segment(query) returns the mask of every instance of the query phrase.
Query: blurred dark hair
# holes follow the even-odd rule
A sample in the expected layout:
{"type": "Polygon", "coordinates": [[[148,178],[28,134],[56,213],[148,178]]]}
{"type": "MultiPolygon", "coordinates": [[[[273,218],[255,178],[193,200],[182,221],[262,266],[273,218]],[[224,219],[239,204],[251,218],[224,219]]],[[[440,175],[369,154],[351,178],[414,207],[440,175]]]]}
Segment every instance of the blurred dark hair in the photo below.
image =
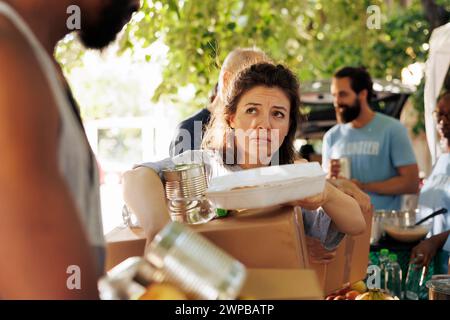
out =
{"type": "Polygon", "coordinates": [[[373,83],[370,75],[364,67],[343,67],[334,73],[333,77],[336,78],[346,78],[346,77],[350,78],[351,87],[354,92],[358,94],[363,90],[367,90],[367,101],[369,104],[373,96],[373,83]]]}
{"type": "Polygon", "coordinates": [[[245,93],[258,86],[273,88],[278,88],[285,93],[290,102],[290,123],[288,133],[278,151],[279,160],[279,164],[288,164],[293,163],[296,158],[296,153],[294,147],[294,141],[300,116],[299,114],[300,100],[299,83],[295,75],[287,68],[281,65],[276,65],[269,63],[257,63],[242,71],[236,76],[227,96],[224,105],[220,108],[216,109],[214,115],[205,135],[203,142],[204,149],[220,150],[223,156],[226,157],[226,134],[230,127],[229,123],[230,117],[236,113],[237,106],[241,98],[245,93]]]}
{"type": "Polygon", "coordinates": [[[436,111],[437,122],[438,124],[442,123],[442,132],[445,138],[448,139],[450,145],[450,91],[447,91],[442,94],[439,99],[437,104],[436,111]]]}

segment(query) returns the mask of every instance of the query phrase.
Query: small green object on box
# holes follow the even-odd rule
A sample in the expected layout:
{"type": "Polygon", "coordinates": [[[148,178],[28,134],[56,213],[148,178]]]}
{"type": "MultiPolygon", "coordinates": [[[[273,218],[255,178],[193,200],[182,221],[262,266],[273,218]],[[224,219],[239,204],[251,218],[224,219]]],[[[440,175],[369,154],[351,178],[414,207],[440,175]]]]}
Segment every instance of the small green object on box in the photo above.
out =
{"type": "Polygon", "coordinates": [[[216,215],[219,217],[226,217],[228,214],[228,210],[219,208],[216,208],[215,211],[216,211],[216,215]]]}

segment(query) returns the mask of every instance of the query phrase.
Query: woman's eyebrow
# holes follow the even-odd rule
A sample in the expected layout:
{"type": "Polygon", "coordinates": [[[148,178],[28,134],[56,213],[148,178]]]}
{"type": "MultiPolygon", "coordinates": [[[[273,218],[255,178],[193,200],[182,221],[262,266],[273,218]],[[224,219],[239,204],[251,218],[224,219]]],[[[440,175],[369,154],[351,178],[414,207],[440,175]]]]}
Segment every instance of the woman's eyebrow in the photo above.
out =
{"type": "Polygon", "coordinates": [[[245,104],[247,105],[245,106],[249,105],[260,106],[263,104],[259,103],[253,102],[249,102],[245,104]]]}
{"type": "Polygon", "coordinates": [[[287,108],[283,106],[273,106],[273,108],[278,109],[279,109],[283,110],[287,112],[287,108]]]}

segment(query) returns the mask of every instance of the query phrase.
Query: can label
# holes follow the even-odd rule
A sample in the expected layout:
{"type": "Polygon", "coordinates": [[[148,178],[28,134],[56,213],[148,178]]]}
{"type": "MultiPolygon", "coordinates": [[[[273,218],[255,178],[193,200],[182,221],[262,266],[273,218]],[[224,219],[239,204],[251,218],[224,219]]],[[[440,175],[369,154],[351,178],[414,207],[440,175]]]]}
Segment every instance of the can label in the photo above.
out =
{"type": "Polygon", "coordinates": [[[340,176],[347,179],[351,179],[351,169],[350,158],[344,157],[339,159],[340,167],[340,171],[339,176],[340,176]]]}

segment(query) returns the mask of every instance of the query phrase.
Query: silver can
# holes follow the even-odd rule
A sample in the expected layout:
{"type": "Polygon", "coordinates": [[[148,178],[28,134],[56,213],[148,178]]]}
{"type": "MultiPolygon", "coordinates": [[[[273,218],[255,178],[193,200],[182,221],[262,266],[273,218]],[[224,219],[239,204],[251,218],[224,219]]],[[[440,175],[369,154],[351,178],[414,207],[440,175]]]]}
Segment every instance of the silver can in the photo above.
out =
{"type": "Polygon", "coordinates": [[[163,271],[164,281],[171,283],[177,286],[183,291],[195,299],[205,299],[209,300],[224,299],[235,299],[239,294],[246,277],[246,268],[238,261],[204,237],[196,233],[186,226],[176,222],[171,222],[160,232],[155,237],[150,246],[146,257],[149,262],[157,268],[163,271]]]}
{"type": "Polygon", "coordinates": [[[162,271],[158,270],[142,257],[131,257],[116,266],[100,279],[98,283],[99,294],[102,300],[135,300],[144,294],[151,283],[158,283],[163,281],[162,271]]]}
{"type": "Polygon", "coordinates": [[[207,222],[215,217],[215,213],[205,195],[207,187],[207,180],[205,168],[203,164],[184,164],[169,168],[163,169],[163,174],[165,191],[168,202],[168,207],[172,221],[190,224],[198,224],[207,222]]]}
{"type": "Polygon", "coordinates": [[[351,179],[351,159],[347,157],[341,157],[343,158],[339,158],[340,170],[339,176],[340,176],[347,179],[351,179]]]}

